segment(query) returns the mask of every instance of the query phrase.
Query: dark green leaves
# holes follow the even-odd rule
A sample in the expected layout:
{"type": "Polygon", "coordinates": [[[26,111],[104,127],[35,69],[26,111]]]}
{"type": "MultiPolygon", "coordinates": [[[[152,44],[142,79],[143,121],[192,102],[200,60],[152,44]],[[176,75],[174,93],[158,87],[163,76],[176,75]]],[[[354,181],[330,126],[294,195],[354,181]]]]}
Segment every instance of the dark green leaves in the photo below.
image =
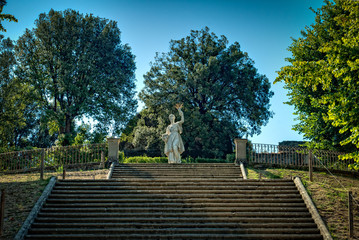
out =
{"type": "Polygon", "coordinates": [[[48,14],[42,13],[35,22],[36,26],[33,30],[27,30],[25,34],[19,38],[17,45],[16,52],[19,62],[17,73],[22,80],[30,84],[37,93],[38,99],[36,99],[41,105],[49,122],[56,122],[60,134],[71,134],[73,127],[74,120],[86,116],[93,118],[101,123],[99,127],[106,128],[111,124],[116,124],[116,131],[120,131],[124,124],[130,119],[136,108],[136,102],[134,98],[134,75],[135,67],[134,58],[128,46],[120,43],[120,31],[117,26],[116,22],[90,15],[83,15],[73,10],[57,11],[51,10],[48,14]]]}
{"type": "Polygon", "coordinates": [[[218,37],[207,28],[198,31],[191,31],[190,35],[179,40],[171,40],[170,45],[170,52],[157,55],[151,69],[145,76],[145,87],[139,96],[146,106],[161,115],[163,119],[168,119],[165,115],[173,111],[176,103],[183,102],[186,119],[183,136],[189,150],[193,152],[208,154],[207,156],[222,156],[227,152],[232,150],[231,142],[235,136],[251,135],[260,133],[260,127],[266,124],[272,114],[269,110],[269,99],[273,94],[270,90],[270,83],[265,76],[258,73],[251,60],[246,53],[241,51],[240,46],[237,42],[229,46],[226,36],[218,37]]]}

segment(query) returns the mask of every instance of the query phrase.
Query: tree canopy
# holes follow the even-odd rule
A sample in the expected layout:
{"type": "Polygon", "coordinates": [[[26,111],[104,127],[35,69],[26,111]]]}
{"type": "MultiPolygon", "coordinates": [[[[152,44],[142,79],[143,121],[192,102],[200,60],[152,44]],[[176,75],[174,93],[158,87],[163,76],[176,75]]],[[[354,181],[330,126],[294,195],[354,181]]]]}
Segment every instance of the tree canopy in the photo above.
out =
{"type": "Polygon", "coordinates": [[[0,152],[4,151],[14,145],[15,129],[21,127],[25,125],[25,121],[23,112],[25,108],[24,104],[21,100],[22,96],[21,92],[22,88],[18,81],[17,82],[14,78],[12,70],[15,64],[15,58],[13,50],[14,46],[12,41],[8,38],[6,39],[0,34],[0,113],[0,152]]]}
{"type": "Polygon", "coordinates": [[[285,88],[289,90],[290,104],[294,106],[300,122],[293,128],[304,134],[305,138],[312,140],[315,147],[336,149],[354,153],[347,154],[344,158],[354,158],[358,164],[351,166],[359,170],[359,120],[358,116],[359,112],[358,104],[359,100],[359,27],[359,1],[337,0],[332,1],[326,0],[322,8],[315,11],[316,16],[314,24],[304,30],[300,38],[294,39],[289,49],[293,56],[286,60],[291,64],[280,69],[276,82],[281,81],[285,82],[285,88]]]}
{"type": "Polygon", "coordinates": [[[35,28],[31,30],[27,29],[25,33],[20,37],[15,48],[16,57],[18,62],[16,72],[18,78],[29,85],[34,94],[34,101],[41,107],[44,120],[52,132],[58,132],[59,138],[63,145],[69,145],[74,138],[74,121],[83,117],[91,117],[99,123],[96,127],[100,129],[107,129],[112,124],[117,125],[116,131],[120,132],[126,122],[131,118],[135,111],[137,102],[134,98],[135,78],[134,74],[135,68],[134,56],[128,45],[121,44],[120,33],[116,22],[94,16],[90,14],[84,15],[69,9],[64,11],[57,11],[51,10],[47,13],[40,14],[35,23],[35,28]]]}
{"type": "Polygon", "coordinates": [[[4,7],[7,3],[7,1],[5,0],[0,0],[0,31],[1,33],[1,31],[6,32],[6,30],[2,24],[1,23],[2,21],[6,20],[12,22],[18,22],[18,21],[13,15],[9,14],[7,14],[3,13],[3,9],[4,7]]]}
{"type": "Polygon", "coordinates": [[[232,146],[233,138],[245,135],[259,134],[261,126],[265,125],[272,114],[269,110],[269,100],[273,94],[270,90],[270,83],[264,75],[259,74],[248,54],[242,51],[238,42],[229,45],[227,38],[223,36],[218,37],[207,28],[197,31],[191,31],[190,35],[179,40],[171,40],[169,53],[156,54],[155,60],[151,65],[151,69],[144,75],[145,87],[140,93],[140,99],[145,103],[146,111],[152,117],[140,120],[139,125],[135,130],[139,131],[139,136],[134,135],[134,140],[140,141],[141,133],[145,136],[149,132],[156,133],[165,131],[165,125],[168,125],[168,114],[174,111],[174,105],[180,102],[184,104],[185,119],[183,136],[186,147],[187,154],[194,155],[221,157],[226,153],[232,152],[232,146]]]}

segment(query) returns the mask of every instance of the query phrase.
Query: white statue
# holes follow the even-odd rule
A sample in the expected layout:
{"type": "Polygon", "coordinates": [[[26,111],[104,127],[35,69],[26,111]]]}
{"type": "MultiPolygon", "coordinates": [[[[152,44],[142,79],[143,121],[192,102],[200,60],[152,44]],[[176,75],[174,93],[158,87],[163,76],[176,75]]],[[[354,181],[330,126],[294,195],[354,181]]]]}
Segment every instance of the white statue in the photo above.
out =
{"type": "Polygon", "coordinates": [[[167,157],[168,155],[168,163],[181,163],[181,154],[185,151],[182,139],[180,134],[182,133],[182,125],[184,122],[184,115],[181,109],[183,105],[184,104],[176,104],[176,107],[181,117],[181,119],[179,122],[175,122],[175,116],[172,114],[169,115],[169,119],[171,123],[166,129],[166,133],[162,135],[162,138],[165,143],[165,146],[164,151],[166,155],[167,157]]]}

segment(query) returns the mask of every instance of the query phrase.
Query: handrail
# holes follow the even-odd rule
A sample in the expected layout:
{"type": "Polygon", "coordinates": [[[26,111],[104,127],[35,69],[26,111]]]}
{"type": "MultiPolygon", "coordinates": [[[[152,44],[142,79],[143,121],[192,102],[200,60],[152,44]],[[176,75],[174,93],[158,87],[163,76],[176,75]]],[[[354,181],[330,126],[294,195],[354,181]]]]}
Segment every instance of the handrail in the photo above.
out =
{"type": "Polygon", "coordinates": [[[265,144],[252,143],[247,146],[247,157],[249,163],[254,163],[275,165],[284,166],[308,167],[309,156],[309,152],[311,152],[313,157],[313,167],[317,168],[321,168],[323,165],[330,169],[338,170],[351,171],[348,166],[348,165],[353,163],[353,160],[340,160],[339,156],[346,153],[325,150],[311,149],[305,147],[297,146],[285,146],[281,145],[265,144]]]}
{"type": "Polygon", "coordinates": [[[90,144],[71,146],[56,147],[13,152],[1,153],[0,156],[0,172],[10,173],[15,172],[36,171],[43,170],[44,168],[65,166],[94,163],[100,163],[102,157],[107,150],[106,143],[102,143],[100,144],[90,144]]]}

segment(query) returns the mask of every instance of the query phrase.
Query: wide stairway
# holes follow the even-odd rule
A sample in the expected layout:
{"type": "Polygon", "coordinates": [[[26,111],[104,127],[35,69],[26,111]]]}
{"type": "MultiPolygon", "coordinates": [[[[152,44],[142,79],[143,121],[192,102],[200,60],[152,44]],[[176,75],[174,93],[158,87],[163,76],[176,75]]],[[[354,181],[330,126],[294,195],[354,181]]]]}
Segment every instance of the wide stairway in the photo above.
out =
{"type": "Polygon", "coordinates": [[[31,227],[25,239],[179,239],[323,239],[293,181],[289,180],[242,180],[240,168],[230,164],[123,164],[116,167],[113,172],[111,180],[62,180],[57,182],[50,195],[31,227]]]}

